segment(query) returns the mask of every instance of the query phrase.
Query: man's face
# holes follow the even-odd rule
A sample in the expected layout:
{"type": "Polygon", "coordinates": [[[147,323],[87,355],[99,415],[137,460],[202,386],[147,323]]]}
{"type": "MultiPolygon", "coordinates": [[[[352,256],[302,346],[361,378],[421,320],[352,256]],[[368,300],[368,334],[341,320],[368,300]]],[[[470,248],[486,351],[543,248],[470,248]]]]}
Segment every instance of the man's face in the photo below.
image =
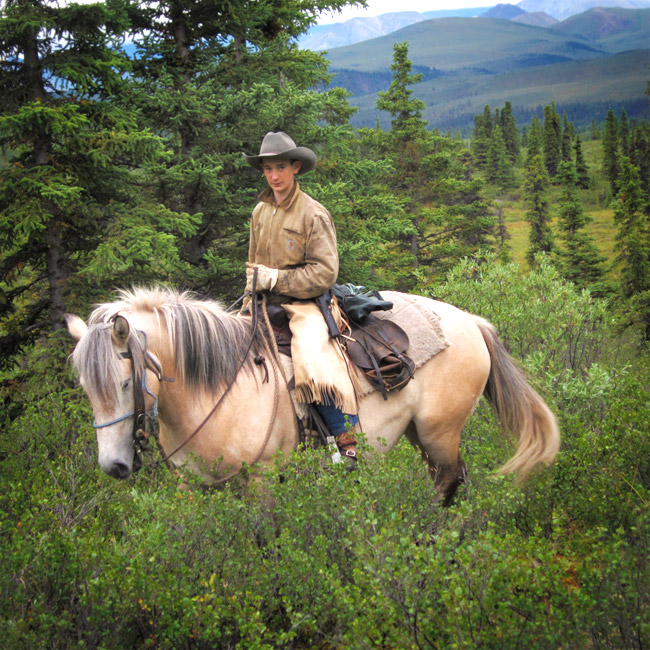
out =
{"type": "Polygon", "coordinates": [[[301,165],[300,161],[291,162],[290,160],[274,158],[275,159],[263,159],[262,164],[262,169],[265,175],[268,184],[277,196],[285,197],[289,193],[293,186],[295,176],[300,169],[301,165]]]}

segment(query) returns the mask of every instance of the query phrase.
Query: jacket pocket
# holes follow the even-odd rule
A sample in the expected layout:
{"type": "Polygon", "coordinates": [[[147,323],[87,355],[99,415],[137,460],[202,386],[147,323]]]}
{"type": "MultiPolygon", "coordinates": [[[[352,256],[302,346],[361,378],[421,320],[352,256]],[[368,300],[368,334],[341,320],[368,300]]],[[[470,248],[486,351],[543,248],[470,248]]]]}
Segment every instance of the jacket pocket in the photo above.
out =
{"type": "Polygon", "coordinates": [[[305,255],[305,245],[306,239],[305,234],[294,229],[282,228],[281,237],[281,245],[283,250],[281,252],[285,257],[285,264],[288,266],[294,266],[304,263],[305,255]]]}

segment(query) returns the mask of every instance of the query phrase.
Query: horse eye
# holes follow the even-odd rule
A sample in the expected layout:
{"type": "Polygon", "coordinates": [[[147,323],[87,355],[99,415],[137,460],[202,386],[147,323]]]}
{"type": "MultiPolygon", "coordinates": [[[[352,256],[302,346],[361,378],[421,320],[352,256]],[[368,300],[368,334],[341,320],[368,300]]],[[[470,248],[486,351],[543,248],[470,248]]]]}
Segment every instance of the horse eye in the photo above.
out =
{"type": "Polygon", "coordinates": [[[131,378],[129,377],[122,382],[122,390],[125,391],[129,388],[131,382],[131,378]]]}

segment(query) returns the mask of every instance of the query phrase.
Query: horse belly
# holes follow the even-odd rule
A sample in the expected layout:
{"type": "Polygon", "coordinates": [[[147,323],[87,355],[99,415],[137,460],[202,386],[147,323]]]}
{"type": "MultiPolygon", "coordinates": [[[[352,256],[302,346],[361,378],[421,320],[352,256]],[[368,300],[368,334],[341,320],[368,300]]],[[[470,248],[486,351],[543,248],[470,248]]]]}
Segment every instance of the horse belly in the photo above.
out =
{"type": "Polygon", "coordinates": [[[377,450],[387,451],[393,448],[412,420],[418,404],[421,398],[417,371],[414,377],[403,390],[391,392],[385,401],[379,392],[374,392],[364,397],[360,404],[359,414],[360,426],[366,437],[368,443],[377,450]]]}

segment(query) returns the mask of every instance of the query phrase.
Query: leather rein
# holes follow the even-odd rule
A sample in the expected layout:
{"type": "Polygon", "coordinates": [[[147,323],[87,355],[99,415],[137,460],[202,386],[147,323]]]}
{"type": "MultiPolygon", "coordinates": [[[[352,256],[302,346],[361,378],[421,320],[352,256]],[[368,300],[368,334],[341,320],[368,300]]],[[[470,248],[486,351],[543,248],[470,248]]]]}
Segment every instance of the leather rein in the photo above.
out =
{"type": "MultiPolygon", "coordinates": [[[[132,435],[135,453],[134,470],[139,470],[143,464],[143,453],[148,450],[149,434],[146,430],[148,412],[145,406],[145,393],[154,398],[154,405],[150,415],[155,419],[158,414],[158,397],[149,391],[146,381],[146,370],[149,369],[155,373],[159,381],[172,382],[176,379],[163,376],[160,364],[147,351],[147,338],[145,332],[139,331],[144,336],[145,346],[144,353],[145,365],[142,370],[136,369],[132,352],[129,345],[126,352],[121,353],[122,358],[130,360],[134,407],[132,411],[106,423],[92,425],[96,429],[103,428],[133,417],[132,435]]],[[[258,307],[256,286],[257,282],[257,267],[253,274],[251,311],[252,315],[252,326],[250,340],[233,379],[228,385],[211,410],[203,420],[187,438],[171,452],[165,455],[160,444],[157,434],[153,434],[163,458],[152,464],[154,469],[163,463],[169,464],[171,458],[197,436],[218,409],[230,391],[243,367],[257,337],[258,323],[258,307]]],[[[274,399],[274,407],[266,434],[261,448],[252,464],[257,463],[261,457],[270,437],[277,410],[279,398],[279,385],[277,368],[267,341],[264,336],[266,350],[270,357],[274,375],[275,394],[274,399]]],[[[258,355],[254,359],[255,365],[263,365],[266,371],[263,383],[268,382],[269,378],[265,357],[258,355]]],[[[215,482],[217,484],[225,481],[239,473],[239,469],[215,482]]],[[[265,302],[262,307],[265,311],[265,302]]]]}
{"type": "Polygon", "coordinates": [[[93,428],[98,429],[107,427],[132,417],[133,419],[132,436],[135,452],[135,471],[142,467],[143,461],[143,452],[147,450],[149,435],[146,430],[147,418],[150,413],[146,411],[145,402],[145,393],[153,398],[154,402],[150,417],[154,418],[158,417],[158,398],[148,388],[146,378],[146,369],[151,370],[157,377],[159,381],[175,382],[175,379],[164,376],[160,365],[149,353],[147,347],[147,337],[145,332],[139,331],[143,336],[145,341],[144,352],[144,366],[142,370],[136,368],[132,351],[130,345],[127,345],[127,351],[120,353],[121,358],[131,360],[131,379],[133,390],[133,410],[108,422],[100,423],[93,423],[93,428]]]}

